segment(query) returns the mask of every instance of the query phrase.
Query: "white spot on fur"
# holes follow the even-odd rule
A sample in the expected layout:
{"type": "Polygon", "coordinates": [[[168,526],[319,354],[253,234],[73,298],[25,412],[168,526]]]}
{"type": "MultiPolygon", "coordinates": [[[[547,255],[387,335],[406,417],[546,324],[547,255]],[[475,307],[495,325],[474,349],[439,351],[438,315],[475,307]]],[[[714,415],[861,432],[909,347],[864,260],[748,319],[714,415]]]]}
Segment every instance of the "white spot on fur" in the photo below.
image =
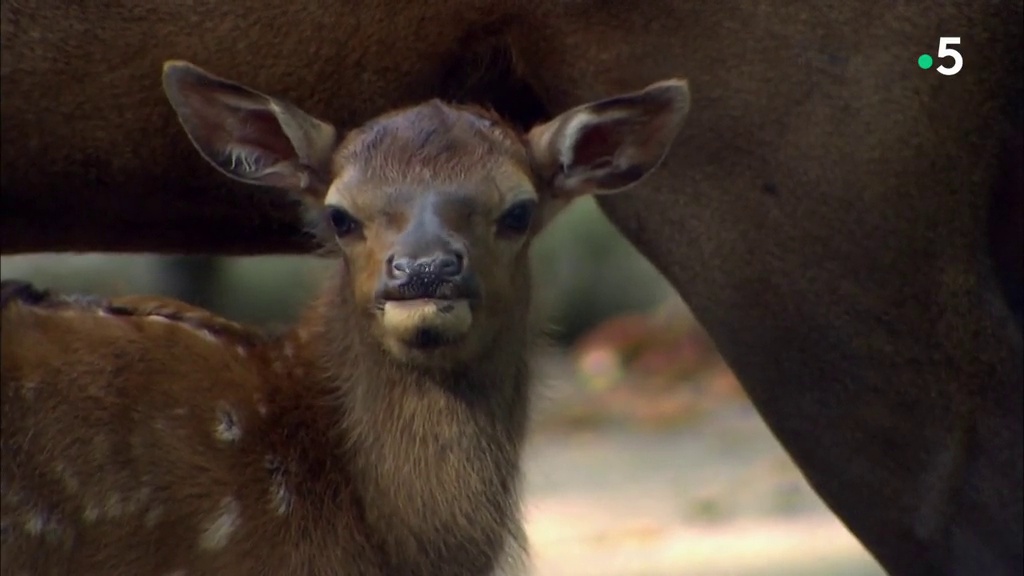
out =
{"type": "Polygon", "coordinates": [[[279,457],[272,455],[268,455],[265,459],[265,466],[270,476],[270,484],[269,488],[271,503],[271,508],[279,515],[284,515],[288,513],[291,508],[292,502],[292,495],[287,486],[285,476],[285,467],[283,462],[279,457]]]}
{"type": "Polygon", "coordinates": [[[41,512],[38,511],[31,513],[28,519],[25,523],[25,528],[28,533],[34,536],[39,536],[46,529],[47,523],[47,516],[41,512]]]}
{"type": "Polygon", "coordinates": [[[26,520],[24,526],[27,533],[33,536],[40,536],[44,538],[49,542],[55,544],[65,540],[65,534],[59,521],[59,517],[55,517],[47,511],[37,510],[31,513],[26,520]]]}
{"type": "Polygon", "coordinates": [[[253,402],[255,406],[257,413],[261,416],[266,416],[268,409],[264,397],[261,393],[255,393],[253,396],[253,402]]]}
{"type": "Polygon", "coordinates": [[[83,519],[85,522],[90,524],[94,522],[100,517],[101,509],[94,504],[90,503],[87,504],[83,513],[83,519]]]}
{"type": "Polygon", "coordinates": [[[211,521],[200,537],[199,542],[200,547],[207,550],[217,550],[223,548],[228,542],[239,521],[240,505],[234,498],[226,497],[221,500],[217,515],[211,521]]]}
{"type": "Polygon", "coordinates": [[[233,443],[240,439],[242,435],[242,430],[239,420],[235,411],[225,404],[221,403],[217,409],[217,418],[215,430],[216,437],[223,442],[233,443]]]}
{"type": "Polygon", "coordinates": [[[239,355],[243,357],[247,356],[248,353],[245,347],[241,345],[237,345],[239,346],[236,346],[236,351],[239,355]]]}
{"type": "Polygon", "coordinates": [[[156,315],[150,315],[145,318],[154,322],[168,323],[172,323],[172,321],[164,316],[156,315]]]}
{"type": "Polygon", "coordinates": [[[285,515],[291,510],[292,496],[285,483],[283,481],[272,483],[271,488],[272,506],[278,515],[285,515]]]}
{"type": "Polygon", "coordinates": [[[219,339],[211,332],[207,330],[197,327],[193,326],[189,326],[194,332],[207,341],[215,343],[219,343],[219,339]]]}

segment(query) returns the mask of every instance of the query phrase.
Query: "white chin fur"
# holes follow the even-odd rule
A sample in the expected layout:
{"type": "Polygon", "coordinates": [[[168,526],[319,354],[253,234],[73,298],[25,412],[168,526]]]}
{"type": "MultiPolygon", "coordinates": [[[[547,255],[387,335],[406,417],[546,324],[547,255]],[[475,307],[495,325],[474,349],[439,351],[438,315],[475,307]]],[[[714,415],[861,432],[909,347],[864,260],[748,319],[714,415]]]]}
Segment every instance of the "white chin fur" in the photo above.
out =
{"type": "Polygon", "coordinates": [[[383,326],[388,335],[399,340],[413,339],[418,331],[430,330],[449,338],[454,338],[464,335],[469,329],[472,322],[472,313],[467,300],[441,300],[419,299],[420,300],[389,301],[384,304],[382,319],[383,326]]]}

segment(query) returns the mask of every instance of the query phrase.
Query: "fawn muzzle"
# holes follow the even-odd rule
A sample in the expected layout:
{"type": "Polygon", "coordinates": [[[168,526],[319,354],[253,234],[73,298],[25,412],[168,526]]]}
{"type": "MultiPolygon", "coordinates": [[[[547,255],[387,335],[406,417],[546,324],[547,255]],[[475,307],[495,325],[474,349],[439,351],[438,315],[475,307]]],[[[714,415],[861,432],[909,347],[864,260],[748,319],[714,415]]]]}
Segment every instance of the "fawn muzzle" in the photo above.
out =
{"type": "Polygon", "coordinates": [[[473,321],[472,304],[479,299],[478,283],[469,268],[465,252],[455,247],[448,237],[432,227],[414,225],[400,237],[393,252],[386,260],[375,296],[383,327],[387,336],[405,348],[424,350],[439,348],[458,342],[469,332],[473,321]]]}
{"type": "Polygon", "coordinates": [[[382,324],[389,336],[409,347],[421,349],[436,348],[459,341],[470,329],[472,322],[472,305],[479,297],[479,291],[472,275],[457,272],[450,266],[445,273],[445,264],[432,259],[425,262],[421,260],[407,265],[410,272],[384,279],[376,294],[378,308],[381,312],[382,324]]]}
{"type": "Polygon", "coordinates": [[[398,237],[384,263],[376,296],[379,304],[390,301],[427,299],[442,300],[475,299],[477,295],[476,282],[470,268],[467,253],[459,239],[447,229],[442,220],[437,214],[435,204],[425,203],[416,212],[408,226],[398,237]]]}

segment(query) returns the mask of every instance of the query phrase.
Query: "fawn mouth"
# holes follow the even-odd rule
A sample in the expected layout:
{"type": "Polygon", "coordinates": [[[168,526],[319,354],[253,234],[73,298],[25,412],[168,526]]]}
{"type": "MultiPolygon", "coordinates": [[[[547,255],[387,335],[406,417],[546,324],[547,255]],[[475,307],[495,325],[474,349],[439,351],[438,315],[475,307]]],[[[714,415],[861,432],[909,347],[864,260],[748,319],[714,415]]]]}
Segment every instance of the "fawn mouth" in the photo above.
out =
{"type": "Polygon", "coordinates": [[[378,305],[381,320],[387,335],[410,349],[425,350],[433,350],[456,344],[465,338],[472,324],[472,311],[468,299],[458,299],[416,298],[418,299],[381,300],[378,305]]]}
{"type": "Polygon", "coordinates": [[[432,275],[422,275],[401,283],[378,286],[375,296],[379,306],[383,306],[390,302],[403,301],[421,301],[454,302],[462,300],[477,300],[480,296],[479,287],[473,279],[464,279],[460,281],[451,281],[438,278],[432,275]]]}

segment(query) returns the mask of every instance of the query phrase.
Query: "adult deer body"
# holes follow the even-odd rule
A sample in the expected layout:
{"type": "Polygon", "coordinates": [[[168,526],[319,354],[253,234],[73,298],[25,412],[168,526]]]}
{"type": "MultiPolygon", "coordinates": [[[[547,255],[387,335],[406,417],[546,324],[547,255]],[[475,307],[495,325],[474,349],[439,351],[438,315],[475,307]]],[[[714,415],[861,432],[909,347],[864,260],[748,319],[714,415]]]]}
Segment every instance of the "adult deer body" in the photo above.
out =
{"type": "Polygon", "coordinates": [[[167,57],[180,54],[212,69],[237,71],[239,80],[287,95],[308,110],[351,127],[389,107],[444,93],[491,100],[505,114],[526,119],[664,77],[685,74],[694,84],[696,109],[684,138],[638,196],[600,199],[608,215],[677,288],[714,340],[757,407],[819,494],[891,574],[1020,573],[1022,562],[1022,342],[998,281],[1019,299],[1021,246],[1012,224],[1020,220],[1020,181],[1006,165],[1020,160],[1021,0],[924,3],[882,1],[554,2],[453,0],[386,7],[376,2],[120,3],[2,2],[3,252],[80,249],[297,253],[305,248],[298,211],[282,196],[242,194],[203,170],[184,137],[171,137],[175,124],[149,71],[167,57]],[[918,54],[934,53],[941,35],[959,36],[963,68],[951,77],[916,68],[918,54]]]}
{"type": "Polygon", "coordinates": [[[182,124],[205,159],[236,180],[275,187],[295,197],[325,253],[339,256],[338,276],[294,330],[272,338],[172,300],[135,297],[84,303],[40,293],[29,285],[4,282],[2,317],[2,574],[182,574],[210,576],[316,574],[480,576],[508,566],[521,534],[516,488],[529,399],[530,291],[527,251],[533,235],[561,208],[580,194],[617,192],[634,184],[660,163],[688,111],[687,84],[675,80],[571,110],[521,135],[490,112],[432,102],[384,115],[339,139],[334,127],[276,99],[177,61],[165,67],[165,88],[182,124]]]}

